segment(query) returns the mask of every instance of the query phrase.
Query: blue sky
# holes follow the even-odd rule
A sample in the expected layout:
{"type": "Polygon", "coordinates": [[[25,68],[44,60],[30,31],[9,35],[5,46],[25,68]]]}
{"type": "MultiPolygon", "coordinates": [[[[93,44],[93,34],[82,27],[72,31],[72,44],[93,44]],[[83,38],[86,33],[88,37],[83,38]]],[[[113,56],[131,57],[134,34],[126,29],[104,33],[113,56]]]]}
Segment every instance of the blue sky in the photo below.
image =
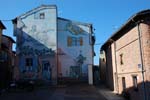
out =
{"type": "Polygon", "coordinates": [[[1,0],[0,5],[0,18],[7,28],[3,33],[6,35],[13,37],[15,39],[13,36],[13,26],[11,21],[10,20],[34,8],[41,5],[42,4],[52,4],[57,5],[58,11],[58,16],[61,17],[66,18],[77,21],[89,23],[92,23],[95,29],[94,34],[95,32],[96,39],[96,43],[95,48],[96,56],[94,59],[94,64],[98,64],[99,62],[99,51],[102,44],[116,31],[133,15],[141,10],[150,9],[150,1],[148,0],[1,0]]]}

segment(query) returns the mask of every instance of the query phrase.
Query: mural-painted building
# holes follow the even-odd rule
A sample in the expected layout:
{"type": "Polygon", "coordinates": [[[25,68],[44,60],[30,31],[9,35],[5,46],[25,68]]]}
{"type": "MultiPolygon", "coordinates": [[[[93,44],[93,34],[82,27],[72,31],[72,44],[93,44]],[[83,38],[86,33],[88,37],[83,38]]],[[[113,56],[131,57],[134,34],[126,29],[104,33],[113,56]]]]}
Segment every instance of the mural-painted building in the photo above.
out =
{"type": "Polygon", "coordinates": [[[17,66],[19,67],[20,71],[20,78],[29,78],[47,80],[54,82],[52,83],[57,83],[57,79],[68,78],[75,78],[88,80],[88,68],[92,67],[93,63],[93,43],[94,37],[93,39],[92,25],[90,24],[77,22],[62,18],[58,17],[57,14],[57,7],[54,5],[43,5],[41,6],[36,8],[22,15],[17,17],[13,20],[14,28],[14,34],[16,37],[17,46],[16,53],[18,61],[17,66]]]}

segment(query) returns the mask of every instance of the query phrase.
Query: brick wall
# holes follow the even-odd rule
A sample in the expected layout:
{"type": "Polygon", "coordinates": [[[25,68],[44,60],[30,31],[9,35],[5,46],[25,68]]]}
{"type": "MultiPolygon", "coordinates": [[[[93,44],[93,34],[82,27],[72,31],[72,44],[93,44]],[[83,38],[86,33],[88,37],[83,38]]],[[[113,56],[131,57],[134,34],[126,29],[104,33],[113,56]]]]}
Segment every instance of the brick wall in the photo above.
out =
{"type": "MultiPolygon", "coordinates": [[[[144,96],[143,88],[143,84],[142,70],[140,50],[138,34],[138,28],[137,26],[135,27],[129,31],[124,35],[116,41],[116,51],[115,49],[116,54],[117,68],[118,75],[118,79],[119,93],[122,93],[123,89],[122,77],[126,78],[125,79],[126,90],[127,90],[130,92],[131,96],[131,98],[138,98],[135,100],[143,100],[143,94],[144,96]],[[133,80],[133,76],[137,76],[138,90],[139,91],[134,91],[133,80]],[[122,62],[121,61],[122,58],[122,62]],[[121,56],[122,54],[122,57],[121,56]]],[[[144,77],[145,77],[148,82],[148,84],[145,86],[149,86],[149,82],[150,82],[149,77],[150,72],[149,74],[150,64],[149,63],[150,59],[150,45],[148,41],[150,40],[150,36],[149,25],[142,23],[144,24],[140,24],[141,34],[142,34],[141,39],[142,46],[143,60],[143,65],[145,68],[146,72],[144,77]]],[[[113,53],[112,58],[115,58],[114,55],[113,53]]],[[[113,42],[112,46],[112,48],[114,44],[113,42]]],[[[147,90],[148,92],[150,91],[148,90],[147,90]]],[[[116,86],[115,87],[116,89],[116,86]]]]}
{"type": "Polygon", "coordinates": [[[145,71],[145,76],[146,86],[147,92],[146,90],[147,94],[148,97],[146,98],[149,100],[150,98],[150,21],[146,21],[142,24],[141,25],[141,29],[142,27],[141,31],[142,37],[142,41],[143,55],[143,64],[145,71]]]}

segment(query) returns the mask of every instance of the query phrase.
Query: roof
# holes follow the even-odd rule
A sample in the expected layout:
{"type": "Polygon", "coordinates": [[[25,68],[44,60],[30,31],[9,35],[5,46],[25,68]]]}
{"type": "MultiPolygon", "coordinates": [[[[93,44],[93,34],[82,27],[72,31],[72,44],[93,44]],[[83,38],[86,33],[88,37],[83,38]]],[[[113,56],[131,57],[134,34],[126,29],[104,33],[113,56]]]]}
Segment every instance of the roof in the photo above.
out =
{"type": "MultiPolygon", "coordinates": [[[[29,11],[17,17],[12,20],[13,23],[17,23],[17,19],[20,18],[24,18],[31,14],[36,13],[34,12],[38,11],[42,9],[49,8],[53,9],[51,8],[56,8],[57,10],[57,6],[55,5],[42,5],[29,11]]],[[[87,23],[79,22],[71,20],[65,18],[57,17],[57,19],[64,20],[65,21],[69,21],[73,23],[73,24],[82,25],[89,27],[92,27],[92,24],[91,23],[87,23]]]]}
{"type": "Polygon", "coordinates": [[[29,11],[28,11],[25,13],[17,17],[17,18],[24,17],[25,17],[36,12],[38,10],[44,9],[47,8],[54,9],[52,8],[57,8],[56,5],[42,5],[40,6],[35,8],[29,11]]]}
{"type": "Polygon", "coordinates": [[[107,38],[109,39],[102,45],[101,49],[103,49],[108,45],[106,44],[112,43],[112,39],[114,42],[116,40],[125,34],[127,32],[121,33],[121,32],[126,29],[130,29],[132,24],[132,29],[140,19],[141,21],[144,15],[145,16],[150,16],[150,9],[146,9],[148,10],[144,10],[137,13],[130,17],[125,24],[122,25],[119,29],[120,30],[118,30],[109,37],[111,38],[107,38]]]}
{"type": "Polygon", "coordinates": [[[2,35],[2,36],[7,38],[13,42],[11,43],[15,43],[15,42],[10,36],[2,35]]]}
{"type": "MultiPolygon", "coordinates": [[[[40,6],[35,8],[17,17],[12,20],[13,23],[17,23],[17,18],[20,18],[25,17],[36,12],[36,11],[47,8],[52,8],[50,9],[55,8],[57,9],[57,6],[55,5],[42,5],[40,6]]],[[[79,22],[71,20],[65,18],[57,17],[58,19],[66,21],[70,21],[76,24],[80,24],[86,26],[91,26],[92,24],[91,23],[87,23],[79,22]]]]}
{"type": "Polygon", "coordinates": [[[88,26],[88,27],[92,25],[93,24],[89,23],[80,22],[68,19],[59,17],[57,17],[58,19],[66,21],[69,21],[75,24],[81,25],[88,26]]]}
{"type": "Polygon", "coordinates": [[[0,28],[2,29],[6,29],[6,28],[2,22],[1,21],[0,19],[0,28]]]}

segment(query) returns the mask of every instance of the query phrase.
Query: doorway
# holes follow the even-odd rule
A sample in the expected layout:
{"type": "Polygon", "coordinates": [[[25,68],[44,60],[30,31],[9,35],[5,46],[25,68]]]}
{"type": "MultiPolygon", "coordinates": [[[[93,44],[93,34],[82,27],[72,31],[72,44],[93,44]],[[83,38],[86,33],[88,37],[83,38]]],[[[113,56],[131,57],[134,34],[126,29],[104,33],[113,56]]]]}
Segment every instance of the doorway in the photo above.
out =
{"type": "Polygon", "coordinates": [[[42,78],[45,80],[51,80],[51,67],[49,61],[42,61],[42,78]]]}

